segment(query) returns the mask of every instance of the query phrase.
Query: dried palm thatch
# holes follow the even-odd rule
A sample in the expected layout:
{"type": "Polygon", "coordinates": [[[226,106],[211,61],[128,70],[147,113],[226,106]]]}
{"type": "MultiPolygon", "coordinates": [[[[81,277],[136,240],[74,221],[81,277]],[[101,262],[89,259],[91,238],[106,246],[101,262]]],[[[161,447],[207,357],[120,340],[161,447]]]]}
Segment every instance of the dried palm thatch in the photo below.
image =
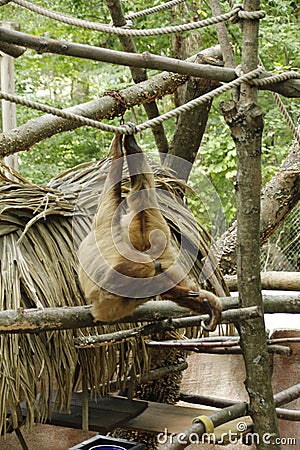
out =
{"type": "MultiPolygon", "coordinates": [[[[20,177],[18,182],[9,181],[2,166],[0,188],[0,252],[1,256],[0,310],[24,308],[78,306],[86,304],[77,281],[77,262],[76,249],[78,244],[89,231],[110,163],[109,158],[96,163],[85,164],[65,172],[54,179],[45,187],[33,185],[20,177]]],[[[2,400],[0,411],[0,433],[6,432],[7,424],[6,413],[10,410],[12,426],[16,429],[19,419],[19,403],[25,401],[27,405],[27,426],[32,426],[35,420],[45,420],[51,415],[53,396],[55,390],[55,409],[68,409],[72,392],[80,386],[83,374],[87,386],[96,394],[103,394],[108,391],[108,382],[113,379],[117,380],[120,388],[128,374],[144,374],[148,369],[148,355],[142,337],[112,345],[104,345],[95,349],[74,349],[73,337],[114,331],[129,328],[128,323],[83,329],[43,332],[39,334],[9,334],[0,336],[0,395],[2,400]]],[[[190,249],[196,249],[197,257],[191,272],[198,278],[203,266],[202,258],[209,253],[210,239],[203,229],[199,229],[195,221],[187,211],[181,199],[186,187],[167,173],[157,172],[156,177],[160,203],[171,228],[173,238],[180,246],[180,233],[188,243],[183,262],[188,264],[191,257],[190,249]]],[[[218,284],[226,291],[221,275],[216,268],[214,281],[206,281],[206,288],[216,290],[218,284]]],[[[124,180],[123,192],[128,191],[128,180],[124,180]]]]}

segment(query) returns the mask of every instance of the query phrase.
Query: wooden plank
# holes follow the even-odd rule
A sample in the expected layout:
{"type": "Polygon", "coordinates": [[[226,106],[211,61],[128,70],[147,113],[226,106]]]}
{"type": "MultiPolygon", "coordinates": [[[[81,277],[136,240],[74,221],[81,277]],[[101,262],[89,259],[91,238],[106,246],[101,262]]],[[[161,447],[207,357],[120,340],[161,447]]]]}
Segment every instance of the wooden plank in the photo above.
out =
{"type": "MultiPolygon", "coordinates": [[[[104,433],[111,431],[140,414],[147,408],[148,404],[147,402],[139,400],[131,400],[124,397],[108,396],[96,400],[89,398],[88,403],[89,430],[104,433]]],[[[48,424],[73,428],[80,429],[82,428],[82,408],[81,393],[73,393],[70,408],[70,413],[66,412],[54,412],[51,418],[47,422],[48,424]]],[[[22,413],[25,418],[26,415],[26,403],[24,402],[21,406],[22,413]]]]}
{"type": "MultiPolygon", "coordinates": [[[[117,427],[121,426],[131,418],[132,416],[126,413],[118,411],[113,411],[103,410],[99,408],[89,408],[89,431],[95,431],[99,432],[104,433],[111,431],[117,427]]],[[[78,406],[71,406],[70,414],[66,413],[53,413],[51,420],[47,420],[47,424],[73,428],[81,429],[82,425],[82,408],[78,406]]]]}
{"type": "MultiPolygon", "coordinates": [[[[143,412],[147,408],[148,404],[147,402],[138,400],[131,400],[124,397],[107,396],[96,400],[89,398],[88,405],[89,430],[106,433],[122,425],[143,412]]],[[[53,425],[57,425],[75,428],[81,428],[82,424],[82,414],[81,393],[73,393],[70,409],[70,414],[66,413],[54,413],[48,423],[53,425]]]]}
{"type": "MultiPolygon", "coordinates": [[[[209,416],[218,410],[215,408],[197,408],[186,406],[171,405],[149,402],[146,410],[138,416],[130,420],[123,425],[123,428],[134,430],[139,430],[157,433],[161,433],[166,431],[168,435],[173,433],[177,434],[190,427],[194,418],[200,415],[204,415],[209,416]]],[[[250,417],[244,417],[229,422],[220,426],[215,429],[215,439],[226,445],[228,442],[228,434],[230,433],[233,438],[237,438],[241,433],[237,426],[242,422],[249,426],[252,423],[250,417]]]]}
{"type": "Polygon", "coordinates": [[[130,420],[125,424],[125,428],[148,431],[156,433],[162,432],[166,428],[168,429],[168,433],[177,433],[191,425],[193,418],[199,415],[210,415],[217,409],[209,408],[206,409],[171,405],[159,403],[149,402],[146,410],[137,417],[130,420]]]}

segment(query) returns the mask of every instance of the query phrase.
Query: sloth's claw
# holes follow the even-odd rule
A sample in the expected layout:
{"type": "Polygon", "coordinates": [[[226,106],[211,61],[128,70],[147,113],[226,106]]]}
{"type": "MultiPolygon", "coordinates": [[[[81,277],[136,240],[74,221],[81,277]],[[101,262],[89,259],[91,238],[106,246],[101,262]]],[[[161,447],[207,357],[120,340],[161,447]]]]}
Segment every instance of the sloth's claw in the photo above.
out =
{"type": "Polygon", "coordinates": [[[211,328],[212,323],[214,323],[214,315],[209,302],[208,299],[204,298],[203,301],[204,308],[207,309],[207,314],[209,315],[210,319],[209,323],[207,324],[204,320],[201,325],[204,330],[208,332],[213,331],[211,328]]]}
{"type": "Polygon", "coordinates": [[[219,298],[212,293],[205,290],[201,290],[197,291],[189,291],[184,295],[180,298],[177,298],[173,300],[182,306],[187,307],[192,310],[200,314],[209,314],[209,323],[203,322],[202,326],[205,331],[209,331],[211,332],[215,330],[221,318],[222,306],[219,298]]]}

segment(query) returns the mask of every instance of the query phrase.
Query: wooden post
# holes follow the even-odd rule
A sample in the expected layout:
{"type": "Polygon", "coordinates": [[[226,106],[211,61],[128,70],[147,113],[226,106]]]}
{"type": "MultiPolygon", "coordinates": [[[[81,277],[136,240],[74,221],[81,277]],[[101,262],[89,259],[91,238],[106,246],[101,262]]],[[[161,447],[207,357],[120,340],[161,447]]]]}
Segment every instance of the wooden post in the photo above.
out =
{"type": "Polygon", "coordinates": [[[82,368],[82,430],[87,431],[89,430],[89,395],[87,381],[87,373],[86,368],[82,368]]]}
{"type": "MultiPolygon", "coordinates": [[[[267,349],[265,324],[264,323],[260,273],[260,207],[261,185],[261,142],[263,127],[263,114],[257,103],[258,95],[258,89],[247,83],[241,84],[239,103],[235,105],[236,117],[235,130],[231,129],[234,134],[237,148],[237,182],[238,204],[237,257],[237,269],[240,305],[243,308],[257,305],[261,312],[260,316],[250,320],[246,320],[239,325],[241,343],[246,369],[246,386],[250,400],[250,411],[254,425],[254,432],[257,437],[256,442],[257,449],[280,450],[278,427],[271,382],[270,362],[267,349]]],[[[243,19],[242,52],[242,69],[244,73],[254,70],[258,64],[258,42],[259,20],[249,19],[243,19]]],[[[244,12],[254,12],[260,10],[260,0],[244,0],[244,12]]]]}
{"type": "MultiPolygon", "coordinates": [[[[258,450],[277,450],[281,448],[278,429],[278,425],[272,391],[270,364],[267,348],[266,333],[264,321],[264,310],[261,289],[260,266],[260,212],[261,190],[261,143],[263,127],[263,113],[257,102],[258,96],[257,88],[247,83],[242,83],[240,90],[239,102],[231,101],[222,105],[223,113],[236,144],[237,152],[237,195],[238,199],[237,232],[237,274],[240,308],[246,308],[256,306],[260,312],[257,318],[242,320],[237,326],[246,369],[246,379],[245,383],[250,399],[250,413],[253,420],[255,441],[258,450]]],[[[247,73],[257,68],[258,62],[258,42],[259,20],[251,18],[244,18],[242,26],[242,73],[247,73]]],[[[244,0],[244,11],[251,13],[260,10],[260,0],[244,0]]]]}
{"type": "MultiPolygon", "coordinates": [[[[13,57],[1,52],[1,90],[4,92],[13,94],[15,93],[14,72],[14,59],[13,57]]],[[[16,118],[16,107],[15,103],[7,102],[9,101],[2,100],[2,131],[4,132],[17,127],[16,118]]],[[[9,167],[17,171],[18,169],[18,156],[16,152],[15,154],[4,158],[4,163],[9,167]]],[[[18,29],[17,23],[3,22],[1,24],[2,27],[10,29],[18,29]]],[[[13,180],[16,179],[11,175],[8,176],[13,180]]]]}

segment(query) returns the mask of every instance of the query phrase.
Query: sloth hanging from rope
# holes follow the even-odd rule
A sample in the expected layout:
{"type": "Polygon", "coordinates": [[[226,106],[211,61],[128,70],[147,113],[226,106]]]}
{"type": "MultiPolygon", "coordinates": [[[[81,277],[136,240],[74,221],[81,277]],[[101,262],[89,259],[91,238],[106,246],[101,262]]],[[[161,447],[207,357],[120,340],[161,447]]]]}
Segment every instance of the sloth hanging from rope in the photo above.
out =
{"type": "Polygon", "coordinates": [[[137,306],[157,296],[176,302],[180,306],[186,307],[198,314],[210,314],[210,323],[206,328],[213,332],[221,316],[221,304],[219,298],[210,292],[197,288],[187,276],[176,254],[176,249],[172,243],[170,229],[160,210],[157,199],[154,176],[143,152],[137,144],[133,135],[125,135],[124,146],[131,184],[131,188],[125,201],[121,194],[121,186],[124,156],[123,154],[122,135],[115,135],[111,148],[113,155],[112,161],[104,187],[102,197],[90,232],[80,245],[78,253],[80,263],[79,272],[80,283],[87,300],[93,303],[93,315],[97,321],[115,321],[131,315],[137,306]]]}

